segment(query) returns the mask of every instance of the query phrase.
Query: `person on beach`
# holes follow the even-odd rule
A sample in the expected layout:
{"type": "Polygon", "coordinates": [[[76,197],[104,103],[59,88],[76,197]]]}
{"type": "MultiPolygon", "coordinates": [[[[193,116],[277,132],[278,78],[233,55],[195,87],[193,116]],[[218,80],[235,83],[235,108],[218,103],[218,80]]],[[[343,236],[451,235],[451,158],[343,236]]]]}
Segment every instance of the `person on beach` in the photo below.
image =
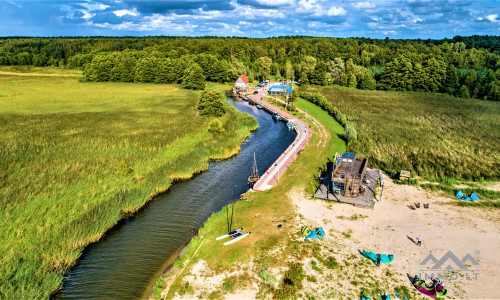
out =
{"type": "Polygon", "coordinates": [[[379,254],[377,254],[377,259],[376,264],[379,268],[381,261],[381,255],[379,254]]]}
{"type": "Polygon", "coordinates": [[[420,234],[417,239],[417,245],[420,246],[421,246],[422,239],[420,234]]]}

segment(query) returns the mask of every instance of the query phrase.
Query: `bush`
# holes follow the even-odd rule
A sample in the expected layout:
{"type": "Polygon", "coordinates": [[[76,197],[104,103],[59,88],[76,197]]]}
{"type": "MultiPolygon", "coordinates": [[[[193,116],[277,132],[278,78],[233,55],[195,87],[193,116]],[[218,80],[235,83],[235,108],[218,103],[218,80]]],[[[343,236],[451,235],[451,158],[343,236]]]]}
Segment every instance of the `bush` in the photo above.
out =
{"type": "Polygon", "coordinates": [[[115,174],[121,176],[129,176],[133,174],[133,170],[129,165],[124,162],[126,161],[121,161],[117,164],[115,174]]]}
{"type": "Polygon", "coordinates": [[[348,143],[352,142],[357,140],[357,132],[353,125],[350,123],[348,123],[345,127],[344,138],[347,142],[348,143]]]}
{"type": "Polygon", "coordinates": [[[335,107],[330,103],[328,101],[324,96],[319,93],[311,94],[313,93],[307,92],[301,92],[300,97],[319,106],[321,108],[327,112],[339,123],[344,127],[345,127],[347,122],[347,118],[339,109],[335,107]]]}
{"type": "Polygon", "coordinates": [[[222,123],[220,119],[214,119],[210,121],[208,125],[208,131],[212,134],[216,135],[222,133],[224,130],[222,123]]]}
{"type": "Polygon", "coordinates": [[[289,269],[285,275],[281,286],[275,293],[275,299],[288,299],[293,298],[296,294],[302,287],[302,282],[305,277],[305,273],[301,264],[299,263],[289,263],[289,269]]]}
{"type": "Polygon", "coordinates": [[[224,102],[225,96],[220,90],[216,89],[206,89],[201,93],[198,108],[201,116],[209,116],[220,117],[224,115],[226,111],[224,106],[224,102]]]}

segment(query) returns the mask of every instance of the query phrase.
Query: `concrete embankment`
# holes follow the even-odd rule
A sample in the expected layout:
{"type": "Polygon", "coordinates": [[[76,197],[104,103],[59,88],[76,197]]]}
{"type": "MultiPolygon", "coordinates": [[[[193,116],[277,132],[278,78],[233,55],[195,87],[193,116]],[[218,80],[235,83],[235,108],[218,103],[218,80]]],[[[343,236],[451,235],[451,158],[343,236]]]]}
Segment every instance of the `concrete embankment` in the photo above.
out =
{"type": "Polygon", "coordinates": [[[255,104],[260,105],[266,110],[270,112],[278,115],[285,119],[289,123],[293,125],[294,129],[297,133],[297,135],[294,141],[262,175],[258,181],[255,184],[253,188],[256,191],[263,191],[272,188],[275,184],[279,182],[279,179],[289,166],[296,158],[299,153],[306,145],[312,134],[311,128],[304,122],[284,111],[262,100],[263,97],[266,93],[264,89],[260,89],[257,94],[246,96],[249,101],[255,104]]]}

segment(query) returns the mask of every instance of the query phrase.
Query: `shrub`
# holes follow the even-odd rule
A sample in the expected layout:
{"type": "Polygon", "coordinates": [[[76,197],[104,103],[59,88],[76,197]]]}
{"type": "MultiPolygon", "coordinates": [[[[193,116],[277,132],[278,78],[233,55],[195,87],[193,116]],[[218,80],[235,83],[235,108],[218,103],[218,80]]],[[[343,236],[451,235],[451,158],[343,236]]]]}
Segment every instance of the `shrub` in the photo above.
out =
{"type": "Polygon", "coordinates": [[[222,123],[220,119],[214,119],[210,121],[208,125],[208,131],[213,134],[219,134],[223,132],[224,130],[222,123]]]}
{"type": "Polygon", "coordinates": [[[224,115],[226,111],[224,106],[224,102],[225,96],[220,90],[216,89],[205,89],[200,96],[198,107],[201,116],[211,116],[220,117],[224,115]]]}
{"type": "Polygon", "coordinates": [[[302,287],[302,282],[305,277],[305,273],[301,264],[299,263],[289,263],[289,269],[285,275],[282,283],[280,288],[276,290],[275,295],[275,299],[288,299],[293,298],[296,294],[302,287]]]}
{"type": "Polygon", "coordinates": [[[345,140],[349,143],[357,140],[357,132],[353,125],[350,123],[348,123],[345,128],[344,136],[345,140]]]}
{"type": "Polygon", "coordinates": [[[133,169],[127,164],[122,160],[117,164],[115,174],[121,176],[129,176],[133,174],[133,169]]]}

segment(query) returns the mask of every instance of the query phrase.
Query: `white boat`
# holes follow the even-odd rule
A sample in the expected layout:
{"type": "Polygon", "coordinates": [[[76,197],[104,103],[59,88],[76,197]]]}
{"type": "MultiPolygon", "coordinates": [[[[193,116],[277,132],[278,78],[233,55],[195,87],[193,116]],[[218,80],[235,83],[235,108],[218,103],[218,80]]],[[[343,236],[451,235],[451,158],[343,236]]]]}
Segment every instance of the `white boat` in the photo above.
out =
{"type": "Polygon", "coordinates": [[[250,232],[245,233],[239,232],[231,236],[232,238],[232,240],[225,242],[224,245],[228,245],[238,241],[244,238],[250,234],[250,232]]]}
{"type": "Polygon", "coordinates": [[[242,228],[238,228],[240,229],[233,230],[223,235],[216,238],[216,240],[220,240],[228,237],[232,235],[236,234],[242,230],[242,228]]]}
{"type": "Polygon", "coordinates": [[[255,106],[258,108],[261,109],[263,108],[263,106],[259,104],[255,106]]]}

